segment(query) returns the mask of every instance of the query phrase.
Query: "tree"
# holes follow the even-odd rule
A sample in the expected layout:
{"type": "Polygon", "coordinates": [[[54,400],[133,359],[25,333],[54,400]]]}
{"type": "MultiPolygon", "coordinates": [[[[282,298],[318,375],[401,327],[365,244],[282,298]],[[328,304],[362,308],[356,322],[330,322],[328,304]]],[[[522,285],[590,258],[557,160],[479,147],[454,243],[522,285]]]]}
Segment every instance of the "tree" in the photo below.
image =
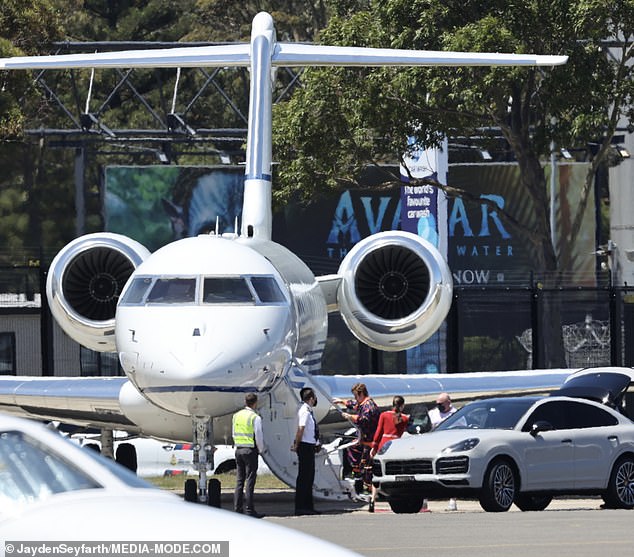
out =
{"type": "Polygon", "coordinates": [[[329,10],[329,0],[248,0],[237,3],[230,0],[197,0],[196,5],[197,18],[185,40],[248,41],[250,36],[252,19],[259,11],[266,11],[271,13],[276,23],[277,38],[281,41],[305,42],[314,40],[318,31],[326,26],[329,10]]]}
{"type": "MultiPolygon", "coordinates": [[[[25,72],[3,72],[0,76],[0,139],[2,146],[0,153],[0,164],[2,171],[0,186],[2,193],[0,207],[0,242],[3,248],[0,260],[2,264],[23,264],[34,255],[32,247],[39,245],[46,223],[42,216],[43,207],[54,207],[56,197],[47,195],[49,185],[42,173],[42,167],[39,163],[42,150],[38,144],[30,144],[23,136],[23,128],[30,115],[37,114],[43,117],[48,113],[47,105],[39,92],[33,87],[30,75],[25,72]]],[[[0,57],[36,54],[42,47],[62,38],[61,24],[63,11],[57,7],[58,0],[5,0],[0,5],[0,57]]]]}
{"type": "MultiPolygon", "coordinates": [[[[632,99],[634,84],[632,43],[622,40],[633,37],[634,2],[628,0],[606,3],[589,0],[521,1],[372,0],[345,4],[320,35],[321,43],[440,50],[519,52],[569,55],[569,64],[551,69],[530,68],[316,69],[305,73],[302,90],[275,112],[275,157],[279,162],[280,196],[308,195],[317,188],[339,188],[354,182],[362,164],[387,160],[407,151],[407,136],[418,137],[417,147],[436,145],[443,136],[471,136],[492,128],[504,135],[520,167],[523,192],[533,202],[533,223],[506,211],[505,220],[531,241],[539,271],[557,272],[566,269],[574,239],[580,227],[597,169],[606,161],[619,119],[625,116],[632,123],[632,99]],[[542,162],[549,154],[551,141],[574,148],[595,144],[580,206],[574,218],[570,237],[560,239],[557,252],[551,243],[547,186],[542,162]],[[615,39],[609,53],[605,39],[615,39]]],[[[551,366],[563,364],[562,343],[555,341],[546,346],[545,364],[551,366]]],[[[469,191],[435,183],[450,195],[469,196],[469,191]]],[[[550,320],[555,328],[557,316],[550,320]]]]}

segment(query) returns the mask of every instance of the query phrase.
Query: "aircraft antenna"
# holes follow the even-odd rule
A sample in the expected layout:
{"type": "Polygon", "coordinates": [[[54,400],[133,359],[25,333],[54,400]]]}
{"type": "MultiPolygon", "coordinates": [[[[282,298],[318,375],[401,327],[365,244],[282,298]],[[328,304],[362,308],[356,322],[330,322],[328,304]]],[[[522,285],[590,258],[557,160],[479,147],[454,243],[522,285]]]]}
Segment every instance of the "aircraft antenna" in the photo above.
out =
{"type": "Polygon", "coordinates": [[[215,235],[218,236],[219,234],[219,216],[216,217],[215,235]]]}
{"type": "Polygon", "coordinates": [[[238,218],[236,215],[234,223],[234,233],[237,237],[238,235],[238,218]]]}
{"type": "Polygon", "coordinates": [[[95,74],[95,70],[94,66],[91,70],[91,73],[87,95],[84,114],[88,114],[89,112],[90,102],[91,98],[94,79],[95,74]]]}
{"type": "Polygon", "coordinates": [[[173,94],[172,105],[171,113],[174,114],[175,112],[176,102],[179,83],[181,75],[181,69],[179,66],[177,69],[175,82],[173,94]]]}

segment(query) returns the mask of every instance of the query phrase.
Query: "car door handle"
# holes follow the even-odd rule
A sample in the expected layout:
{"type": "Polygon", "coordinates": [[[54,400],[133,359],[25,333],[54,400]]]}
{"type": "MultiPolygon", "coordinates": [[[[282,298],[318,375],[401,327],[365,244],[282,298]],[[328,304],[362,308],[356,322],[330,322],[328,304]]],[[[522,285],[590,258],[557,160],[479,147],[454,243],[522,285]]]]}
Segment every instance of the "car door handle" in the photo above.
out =
{"type": "Polygon", "coordinates": [[[618,443],[618,436],[608,436],[608,441],[612,443],[618,443]]]}
{"type": "Polygon", "coordinates": [[[560,442],[563,444],[572,444],[572,439],[564,439],[560,442]]]}

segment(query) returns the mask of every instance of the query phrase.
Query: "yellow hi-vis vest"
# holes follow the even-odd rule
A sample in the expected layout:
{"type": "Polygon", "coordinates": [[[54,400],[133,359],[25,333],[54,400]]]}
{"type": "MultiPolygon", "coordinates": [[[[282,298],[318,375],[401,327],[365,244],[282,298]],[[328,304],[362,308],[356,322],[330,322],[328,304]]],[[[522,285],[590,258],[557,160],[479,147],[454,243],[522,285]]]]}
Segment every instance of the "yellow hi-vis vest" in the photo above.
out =
{"type": "Polygon", "coordinates": [[[255,447],[255,431],[254,424],[257,414],[252,410],[248,408],[244,408],[233,415],[232,424],[232,433],[235,446],[250,447],[255,447]]]}

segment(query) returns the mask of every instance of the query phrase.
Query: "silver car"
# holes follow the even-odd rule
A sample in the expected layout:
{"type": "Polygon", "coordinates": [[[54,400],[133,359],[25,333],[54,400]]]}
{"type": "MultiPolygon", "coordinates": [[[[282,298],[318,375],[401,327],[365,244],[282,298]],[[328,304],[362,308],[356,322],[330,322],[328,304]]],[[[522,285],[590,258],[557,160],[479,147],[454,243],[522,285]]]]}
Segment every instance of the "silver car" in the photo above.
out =
{"type": "Polygon", "coordinates": [[[405,437],[385,445],[375,459],[373,480],[395,513],[412,513],[420,511],[424,498],[465,496],[478,498],[483,509],[492,512],[507,511],[514,503],[523,511],[545,509],[556,494],[600,494],[609,508],[634,508],[634,423],[623,413],[626,409],[626,394],[634,376],[632,371],[587,371],[573,375],[555,396],[499,398],[476,401],[465,406],[430,433],[405,437]]]}

